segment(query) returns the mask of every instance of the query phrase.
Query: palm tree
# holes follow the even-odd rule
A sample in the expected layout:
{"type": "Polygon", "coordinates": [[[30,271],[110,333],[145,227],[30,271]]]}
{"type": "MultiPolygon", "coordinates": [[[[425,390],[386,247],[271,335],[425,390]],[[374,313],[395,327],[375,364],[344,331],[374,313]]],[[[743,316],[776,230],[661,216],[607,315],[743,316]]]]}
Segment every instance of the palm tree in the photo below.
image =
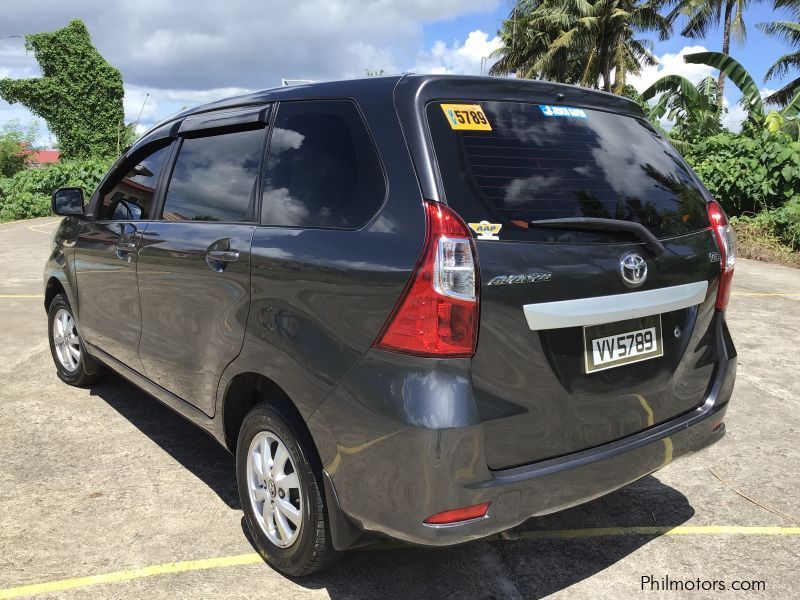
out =
{"type": "MultiPolygon", "coordinates": [[[[735,41],[741,44],[746,40],[746,28],[744,20],[744,12],[751,0],[676,0],[674,9],[667,15],[667,19],[672,23],[681,15],[686,17],[687,21],[680,34],[686,37],[705,37],[709,29],[722,23],[723,27],[722,54],[730,54],[731,34],[735,41]]],[[[725,73],[721,71],[718,80],[718,89],[717,104],[721,108],[724,95],[725,73]]]]}
{"type": "Polygon", "coordinates": [[[640,32],[656,31],[662,41],[671,33],[669,23],[659,12],[665,0],[517,0],[500,32],[503,45],[493,54],[500,59],[489,71],[493,74],[504,74],[515,70],[519,76],[546,79],[598,88],[602,79],[602,89],[619,93],[625,88],[627,74],[639,74],[642,65],[655,65],[656,61],[650,50],[651,42],[635,37],[640,32]]]}
{"type": "MultiPolygon", "coordinates": [[[[774,77],[784,77],[792,68],[800,70],[800,22],[794,21],[775,21],[770,23],[761,23],[757,25],[765,34],[779,38],[788,43],[795,51],[780,57],[769,69],[764,78],[765,82],[774,77]]],[[[800,75],[766,98],[766,102],[782,105],[786,105],[800,88],[800,75]]],[[[794,14],[794,18],[800,20],[800,0],[775,0],[775,9],[786,7],[791,9],[794,14]]]]}

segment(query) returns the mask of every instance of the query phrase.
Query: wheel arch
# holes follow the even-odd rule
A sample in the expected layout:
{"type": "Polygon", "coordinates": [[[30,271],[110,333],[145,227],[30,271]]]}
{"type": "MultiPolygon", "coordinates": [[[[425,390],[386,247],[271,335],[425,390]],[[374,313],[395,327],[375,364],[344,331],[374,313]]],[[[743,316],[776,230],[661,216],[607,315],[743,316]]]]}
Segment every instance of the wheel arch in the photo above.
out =
{"type": "Polygon", "coordinates": [[[296,405],[282,387],[269,377],[257,372],[243,372],[234,376],[227,385],[221,404],[221,422],[224,444],[231,453],[235,454],[237,441],[242,422],[249,411],[258,404],[265,403],[279,408],[292,419],[294,423],[301,431],[314,451],[314,458],[320,467],[319,451],[304,417],[296,405]]]}
{"type": "Polygon", "coordinates": [[[62,293],[68,296],[63,282],[57,276],[51,275],[47,281],[45,289],[44,307],[46,311],[49,310],[50,305],[55,297],[59,294],[62,293]]]}

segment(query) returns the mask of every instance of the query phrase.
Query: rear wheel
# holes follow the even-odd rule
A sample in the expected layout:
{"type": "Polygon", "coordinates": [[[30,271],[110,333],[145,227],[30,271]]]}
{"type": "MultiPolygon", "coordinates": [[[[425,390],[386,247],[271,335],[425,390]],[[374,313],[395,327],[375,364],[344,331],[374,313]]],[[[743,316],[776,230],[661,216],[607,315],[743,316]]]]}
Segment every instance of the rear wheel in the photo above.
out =
{"type": "Polygon", "coordinates": [[[253,409],[245,418],[240,431],[236,453],[237,475],[240,498],[247,525],[258,551],[269,565],[288,576],[302,576],[318,571],[332,562],[336,554],[331,542],[328,521],[323,496],[321,474],[311,443],[299,428],[276,407],[261,405],[253,409]]]}
{"type": "Polygon", "coordinates": [[[51,353],[60,379],[66,383],[76,386],[90,385],[100,377],[101,365],[87,354],[79,333],[73,313],[65,294],[58,294],[51,302],[48,313],[48,334],[51,353]]]}

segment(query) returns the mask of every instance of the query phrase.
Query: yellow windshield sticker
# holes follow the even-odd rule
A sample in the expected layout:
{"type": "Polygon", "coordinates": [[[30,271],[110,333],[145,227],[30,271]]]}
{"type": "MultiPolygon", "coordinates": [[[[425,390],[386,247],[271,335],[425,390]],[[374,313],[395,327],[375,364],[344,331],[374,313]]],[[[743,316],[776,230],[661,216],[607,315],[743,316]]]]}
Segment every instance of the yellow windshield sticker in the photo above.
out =
{"type": "Polygon", "coordinates": [[[440,104],[450,125],[453,130],[469,130],[492,131],[491,126],[480,105],[476,104],[440,104]]]}
{"type": "Polygon", "coordinates": [[[493,240],[498,240],[499,236],[498,235],[502,227],[502,224],[494,224],[484,220],[478,223],[469,223],[469,227],[475,231],[478,235],[478,239],[493,240]]]}

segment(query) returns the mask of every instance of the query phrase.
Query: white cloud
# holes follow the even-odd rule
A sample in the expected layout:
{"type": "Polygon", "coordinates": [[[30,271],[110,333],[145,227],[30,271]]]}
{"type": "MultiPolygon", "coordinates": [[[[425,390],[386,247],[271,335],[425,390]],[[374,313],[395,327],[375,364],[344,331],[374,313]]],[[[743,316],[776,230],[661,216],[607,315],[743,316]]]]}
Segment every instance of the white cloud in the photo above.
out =
{"type": "Polygon", "coordinates": [[[469,33],[466,39],[462,44],[458,39],[449,46],[443,41],[439,40],[434,43],[430,50],[421,53],[413,70],[420,73],[445,73],[468,74],[480,74],[483,59],[486,59],[487,63],[484,68],[484,75],[494,61],[489,57],[493,51],[500,47],[501,43],[498,35],[490,38],[488,34],[480,30],[476,30],[469,33]]]}
{"type": "MultiPolygon", "coordinates": [[[[734,132],[739,132],[743,123],[748,114],[739,101],[741,97],[736,87],[726,80],[725,89],[726,87],[726,96],[722,105],[728,110],[722,121],[724,126],[734,132]],[[730,92],[730,95],[736,94],[737,102],[730,102],[728,98],[730,92]],[[729,86],[734,89],[729,89],[729,86]]],[[[761,88],[759,91],[762,98],[762,100],[776,91],[768,88],[761,88]]],[[[765,105],[765,112],[773,109],[774,105],[765,105]]]]}
{"type": "Polygon", "coordinates": [[[691,64],[684,62],[684,57],[688,54],[709,51],[703,45],[685,46],[678,53],[666,53],[657,57],[658,65],[644,67],[639,76],[628,76],[628,83],[636,88],[640,93],[662,76],[670,74],[679,74],[696,84],[705,77],[714,73],[714,68],[705,65],[691,64]]]}
{"type": "MultiPolygon", "coordinates": [[[[124,108],[127,122],[136,121],[146,94],[150,94],[139,122],[148,126],[184,107],[279,85],[282,77],[325,80],[364,76],[366,70],[382,70],[387,74],[407,71],[479,74],[482,59],[499,45],[499,39],[477,29],[461,41],[438,42],[420,52],[424,26],[472,13],[492,11],[501,0],[407,0],[401,3],[388,0],[306,0],[294,3],[266,0],[256,5],[250,0],[226,0],[224,18],[220,17],[218,0],[194,0],[190,10],[177,0],[85,0],[73,4],[55,3],[50,0],[4,0],[3,32],[11,34],[56,30],[75,18],[84,20],[100,53],[122,73],[125,84],[124,108]]],[[[19,78],[41,75],[33,54],[25,51],[23,39],[0,39],[0,76],[19,78]]],[[[0,100],[0,110],[10,106],[0,100]]]]}
{"type": "Polygon", "coordinates": [[[156,112],[159,103],[152,96],[148,96],[148,92],[139,87],[126,85],[123,103],[126,122],[134,122],[139,118],[139,121],[149,121],[156,112]],[[141,112],[141,119],[139,117],[141,112]]]}

